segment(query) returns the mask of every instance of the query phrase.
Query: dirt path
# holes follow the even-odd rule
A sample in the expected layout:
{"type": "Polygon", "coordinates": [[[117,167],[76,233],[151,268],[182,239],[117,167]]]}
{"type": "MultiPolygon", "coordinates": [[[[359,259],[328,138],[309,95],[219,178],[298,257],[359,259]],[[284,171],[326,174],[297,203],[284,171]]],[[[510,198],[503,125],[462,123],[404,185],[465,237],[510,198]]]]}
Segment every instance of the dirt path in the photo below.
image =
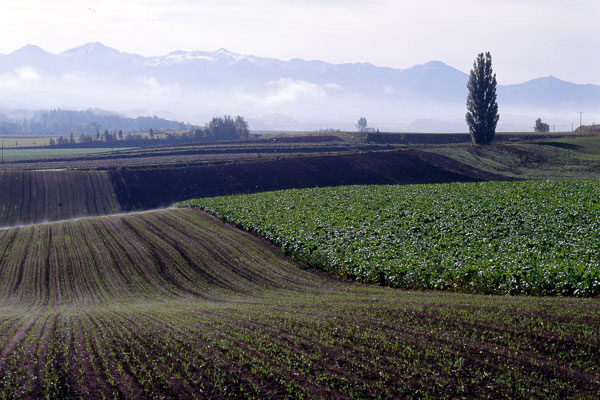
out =
{"type": "Polygon", "coordinates": [[[35,314],[24,322],[17,330],[11,339],[7,343],[3,349],[0,355],[0,367],[4,362],[4,361],[9,354],[14,351],[17,346],[26,335],[31,327],[39,317],[39,314],[35,314]]]}
{"type": "Polygon", "coordinates": [[[10,354],[16,349],[19,344],[26,336],[32,326],[37,320],[40,314],[35,314],[27,319],[17,330],[13,336],[6,344],[2,350],[0,354],[0,377],[3,376],[6,371],[7,363],[10,359],[10,354]]]}

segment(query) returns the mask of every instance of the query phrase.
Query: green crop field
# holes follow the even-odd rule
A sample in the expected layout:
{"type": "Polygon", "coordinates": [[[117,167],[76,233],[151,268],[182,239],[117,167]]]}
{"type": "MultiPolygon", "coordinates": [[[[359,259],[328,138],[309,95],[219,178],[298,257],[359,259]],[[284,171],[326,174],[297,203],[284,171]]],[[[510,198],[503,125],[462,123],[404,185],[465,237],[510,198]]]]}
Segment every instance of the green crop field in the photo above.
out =
{"type": "Polygon", "coordinates": [[[0,230],[0,398],[213,398],[217,399],[424,398],[595,398],[600,388],[600,303],[595,299],[514,297],[404,291],[343,281],[294,263],[266,241],[224,223],[199,210],[175,209],[126,215],[89,218],[0,230]]]}
{"type": "Polygon", "coordinates": [[[262,244],[224,225],[209,221],[198,213],[181,210],[146,212],[129,215],[91,218],[6,229],[0,229],[0,302],[31,306],[90,305],[115,301],[122,303],[158,300],[184,296],[218,298],[218,292],[241,293],[267,289],[284,288],[306,287],[310,287],[310,277],[302,274],[290,262],[282,263],[279,256],[276,268],[270,268],[274,257],[269,251],[261,256],[262,244]]]}
{"type": "Polygon", "coordinates": [[[3,354],[0,370],[0,395],[4,398],[200,398],[235,399],[278,398],[301,399],[340,398],[373,399],[424,398],[595,398],[600,387],[598,328],[600,321],[598,304],[587,301],[530,299],[405,292],[371,288],[349,286],[335,290],[270,291],[216,300],[173,300],[124,306],[112,304],[91,308],[44,309],[29,311],[0,308],[0,338],[3,354]]]}
{"type": "Polygon", "coordinates": [[[596,296],[600,294],[600,183],[596,181],[528,181],[399,186],[357,186],[285,191],[195,200],[181,203],[180,206],[199,207],[239,226],[268,238],[297,259],[347,278],[394,287],[420,289],[436,289],[493,294],[518,294],[596,296]]]}
{"type": "Polygon", "coordinates": [[[232,399],[567,398],[596,399],[600,389],[600,217],[600,183],[596,181],[549,181],[396,186],[360,186],[286,191],[190,201],[181,207],[125,214],[122,210],[141,210],[204,194],[238,193],[301,185],[308,186],[355,182],[429,182],[527,177],[598,177],[594,141],[547,138],[544,142],[477,146],[433,146],[427,149],[328,156],[292,157],[292,152],[321,152],[329,143],[289,142],[173,146],[21,162],[6,162],[0,172],[0,398],[89,399],[232,399]],[[428,152],[446,152],[463,164],[428,152]],[[244,232],[207,211],[254,232],[244,232]],[[478,163],[488,174],[470,168],[478,163]]]}
{"type": "Polygon", "coordinates": [[[59,136],[51,135],[0,135],[0,147],[9,148],[30,147],[41,146],[45,146],[49,145],[50,139],[55,139],[59,136]]]}

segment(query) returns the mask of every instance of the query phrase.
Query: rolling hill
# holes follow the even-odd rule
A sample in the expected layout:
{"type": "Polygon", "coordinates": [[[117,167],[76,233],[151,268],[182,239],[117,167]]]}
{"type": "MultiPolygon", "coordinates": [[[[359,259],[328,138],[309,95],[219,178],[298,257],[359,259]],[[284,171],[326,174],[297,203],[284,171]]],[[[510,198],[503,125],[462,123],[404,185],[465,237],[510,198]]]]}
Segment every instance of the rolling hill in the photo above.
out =
{"type": "MultiPolygon", "coordinates": [[[[293,143],[288,147],[245,148],[243,144],[238,150],[243,153],[222,153],[220,148],[184,146],[162,147],[122,152],[123,159],[118,158],[121,153],[67,157],[62,162],[60,158],[35,162],[26,166],[33,170],[20,170],[24,166],[16,162],[16,169],[0,170],[0,227],[28,224],[164,207],[194,197],[257,192],[277,189],[356,184],[395,184],[470,181],[500,178],[492,174],[462,170],[457,166],[458,173],[433,165],[444,157],[416,151],[364,153],[346,153],[341,147],[342,154],[296,154],[287,152],[302,149],[293,143]],[[82,170],[52,170],[38,171],[34,169],[51,165],[55,168],[81,168],[82,170]],[[209,154],[202,154],[203,148],[209,154]]],[[[324,152],[330,147],[318,144],[324,152]]]]}
{"type": "Polygon", "coordinates": [[[189,297],[207,300],[215,300],[222,296],[285,288],[289,289],[308,288],[312,286],[312,276],[303,273],[294,265],[272,251],[263,251],[263,242],[194,211],[170,210],[121,216],[83,219],[0,230],[0,305],[33,305],[41,307],[53,307],[66,305],[81,306],[115,302],[124,303],[189,297]]]}
{"type": "Polygon", "coordinates": [[[408,398],[456,396],[493,397],[500,392],[512,398],[546,397],[559,398],[569,397],[592,398],[599,389],[597,328],[600,324],[599,302],[591,300],[470,296],[431,292],[410,292],[353,284],[308,271],[289,260],[268,243],[194,210],[168,210],[122,216],[97,217],[0,231],[0,395],[5,398],[291,398],[408,398]]]}
{"type": "Polygon", "coordinates": [[[35,171],[13,170],[0,170],[0,227],[60,220],[88,216],[103,215],[120,212],[121,208],[118,202],[109,175],[102,171],[35,171]]]}
{"type": "MultiPolygon", "coordinates": [[[[600,388],[600,304],[597,298],[486,296],[433,291],[410,291],[361,284],[334,277],[289,259],[280,249],[254,233],[244,232],[197,209],[165,209],[124,214],[121,210],[155,207],[198,195],[253,192],[285,187],[336,185],[362,182],[381,183],[451,182],[498,178],[497,171],[516,177],[521,170],[505,171],[503,161],[521,160],[520,168],[543,165],[541,156],[560,163],[559,152],[572,152],[570,170],[597,174],[596,138],[547,138],[542,142],[492,145],[500,154],[496,157],[464,145],[433,146],[433,150],[446,149],[446,156],[418,150],[349,152],[342,145],[342,154],[292,154],[290,148],[312,151],[311,146],[339,151],[340,142],[327,137],[320,143],[291,142],[286,148],[284,138],[271,138],[248,149],[233,143],[229,153],[219,146],[174,146],[77,157],[65,157],[26,164],[6,163],[0,175],[0,214],[7,225],[45,220],[38,224],[0,228],[0,398],[122,399],[169,398],[253,399],[260,398],[318,399],[327,398],[498,398],[595,398],[600,388]],[[36,170],[60,166],[87,170],[36,170]],[[481,158],[488,173],[475,168],[481,158]]],[[[413,213],[408,205],[393,208],[401,213],[386,235],[375,224],[376,238],[350,228],[378,252],[389,254],[379,239],[391,240],[404,229],[415,234],[427,226],[436,237],[463,232],[433,216],[424,201],[435,196],[433,187],[422,187],[428,194],[407,200],[426,211],[413,213]]],[[[498,210],[507,214],[503,230],[512,238],[510,224],[522,220],[508,208],[525,209],[523,197],[507,195],[498,210]]],[[[448,200],[464,212],[479,211],[482,197],[474,196],[474,203],[448,200]]],[[[563,207],[560,217],[578,225],[576,210],[563,207]]],[[[355,203],[337,208],[362,220],[355,203]]],[[[545,235],[547,218],[530,226],[545,235]]],[[[539,265],[555,277],[563,277],[563,270],[539,265]]],[[[444,212],[442,216],[462,222],[461,213],[444,212]]],[[[590,247],[574,236],[582,253],[589,255],[590,247]]],[[[381,222],[391,215],[375,211],[371,217],[381,222]]],[[[546,246],[536,235],[527,235],[534,245],[546,246]]],[[[482,225],[477,223],[474,232],[464,232],[468,236],[478,236],[482,225]]],[[[321,235],[325,225],[319,221],[315,235],[321,235]]],[[[595,208],[597,196],[590,195],[588,204],[595,208]]],[[[373,206],[373,196],[364,198],[366,206],[373,206]]],[[[482,260],[491,257],[482,244],[482,260]]],[[[306,211],[296,210],[303,219],[310,215],[306,211]]],[[[334,205],[331,196],[325,195],[326,204],[334,205]]],[[[523,252],[535,258],[531,246],[523,252]]],[[[335,221],[349,225],[343,215],[335,221]]],[[[498,215],[485,212],[497,223],[498,215]]],[[[579,232],[588,241],[594,236],[579,232]]],[[[317,209],[316,220],[325,215],[317,209]]],[[[570,190],[563,197],[568,203],[570,190]]]]}

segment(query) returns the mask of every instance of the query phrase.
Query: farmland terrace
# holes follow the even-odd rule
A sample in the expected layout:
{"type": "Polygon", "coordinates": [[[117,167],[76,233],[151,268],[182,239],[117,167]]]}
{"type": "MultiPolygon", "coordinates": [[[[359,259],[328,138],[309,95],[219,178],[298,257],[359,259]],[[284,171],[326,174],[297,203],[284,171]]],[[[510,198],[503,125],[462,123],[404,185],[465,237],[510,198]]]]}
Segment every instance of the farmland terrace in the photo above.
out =
{"type": "Polygon", "coordinates": [[[374,145],[370,146],[355,146],[337,137],[317,137],[302,137],[290,138],[286,137],[247,141],[181,144],[127,149],[116,148],[111,151],[103,151],[95,153],[84,154],[60,155],[62,150],[91,150],[78,144],[55,148],[58,155],[53,157],[46,156],[4,161],[2,168],[12,169],[83,168],[87,169],[117,167],[144,167],[160,165],[174,165],[190,163],[201,164],[211,164],[217,162],[229,162],[237,160],[249,160],[279,158],[300,154],[314,154],[341,153],[360,148],[365,149],[374,149],[391,148],[391,146],[374,145]]]}
{"type": "Polygon", "coordinates": [[[78,217],[109,214],[121,211],[109,174],[103,171],[38,171],[16,170],[0,170],[0,226],[9,226],[27,223],[34,223],[67,219],[78,217]]]}
{"type": "Polygon", "coordinates": [[[366,286],[335,279],[292,262],[268,242],[238,230],[198,210],[182,209],[93,218],[0,230],[0,348],[0,394],[5,398],[195,398],[416,398],[429,397],[594,398],[600,388],[599,302],[593,300],[560,298],[491,297],[430,292],[415,292],[366,286]]]}
{"type": "MultiPolygon", "coordinates": [[[[361,138],[355,133],[346,133],[338,136],[316,135],[292,135],[271,137],[246,141],[182,144],[126,149],[115,148],[111,151],[105,151],[107,146],[105,142],[98,143],[100,152],[86,153],[95,149],[85,144],[77,144],[52,147],[32,148],[32,150],[44,150],[43,155],[28,157],[23,155],[16,159],[7,158],[2,165],[2,169],[57,169],[72,168],[85,169],[125,167],[141,167],[192,164],[205,165],[228,162],[244,162],[268,159],[277,159],[304,154],[342,154],[369,151],[389,150],[411,146],[422,148],[444,146],[455,144],[469,144],[471,140],[469,134],[419,134],[415,133],[397,134],[382,133],[378,134],[370,134],[365,138],[361,138]],[[67,156],[62,153],[70,149],[75,153],[67,156]],[[56,156],[50,156],[53,148],[56,152],[56,156]],[[79,150],[83,154],[74,154],[79,150]]],[[[567,139],[571,136],[563,134],[528,134],[500,133],[496,136],[495,143],[521,143],[525,141],[567,139]]]]}
{"type": "Polygon", "coordinates": [[[362,184],[403,184],[528,179],[600,179],[600,138],[596,136],[568,138],[555,135],[550,138],[483,147],[459,144],[400,147],[390,151],[389,145],[357,146],[334,136],[313,137],[271,138],[258,141],[184,145],[125,150],[105,153],[2,163],[0,178],[1,226],[59,220],[73,217],[110,214],[114,212],[144,210],[169,206],[175,202],[192,198],[266,191],[282,189],[362,184]]]}
{"type": "Polygon", "coordinates": [[[273,138],[266,142],[162,147],[4,163],[0,169],[0,312],[0,398],[361,398],[596,398],[600,387],[600,304],[599,299],[489,296],[431,291],[412,291],[361,284],[332,276],[286,257],[278,247],[253,233],[244,232],[198,209],[164,209],[145,211],[195,197],[259,192],[278,189],[364,184],[442,183],[553,177],[598,178],[596,144],[549,138],[543,143],[500,144],[484,149],[459,144],[392,149],[385,145],[363,148],[338,139],[302,142],[273,138]]]}
{"type": "MultiPolygon", "coordinates": [[[[248,159],[237,154],[222,154],[210,161],[160,165],[147,164],[143,167],[134,167],[73,170],[26,170],[8,169],[0,171],[0,226],[7,226],[65,219],[84,216],[103,215],[124,211],[145,210],[169,206],[174,203],[192,198],[283,189],[359,184],[391,184],[434,183],[506,179],[492,173],[461,165],[445,156],[418,150],[398,150],[394,151],[348,152],[338,154],[292,155],[259,154],[248,159]]],[[[43,165],[55,167],[65,165],[61,163],[35,161],[33,165],[39,167],[43,165]]],[[[81,159],[110,165],[112,159],[99,161],[87,156],[81,159]]],[[[168,152],[191,150],[185,146],[168,152]]],[[[144,161],[154,160],[152,156],[144,161]]]]}

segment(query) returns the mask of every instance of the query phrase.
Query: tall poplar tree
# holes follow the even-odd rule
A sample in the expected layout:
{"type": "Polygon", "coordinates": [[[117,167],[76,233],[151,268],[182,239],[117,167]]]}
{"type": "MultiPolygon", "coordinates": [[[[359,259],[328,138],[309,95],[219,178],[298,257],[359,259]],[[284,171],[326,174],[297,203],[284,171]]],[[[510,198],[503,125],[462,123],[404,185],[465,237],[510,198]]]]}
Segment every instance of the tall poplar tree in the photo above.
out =
{"type": "Polygon", "coordinates": [[[492,59],[491,55],[488,51],[487,53],[480,53],[474,63],[467,86],[469,92],[467,100],[467,110],[466,119],[474,144],[489,144],[493,139],[499,118],[496,90],[497,85],[496,76],[492,69],[492,59]]]}

